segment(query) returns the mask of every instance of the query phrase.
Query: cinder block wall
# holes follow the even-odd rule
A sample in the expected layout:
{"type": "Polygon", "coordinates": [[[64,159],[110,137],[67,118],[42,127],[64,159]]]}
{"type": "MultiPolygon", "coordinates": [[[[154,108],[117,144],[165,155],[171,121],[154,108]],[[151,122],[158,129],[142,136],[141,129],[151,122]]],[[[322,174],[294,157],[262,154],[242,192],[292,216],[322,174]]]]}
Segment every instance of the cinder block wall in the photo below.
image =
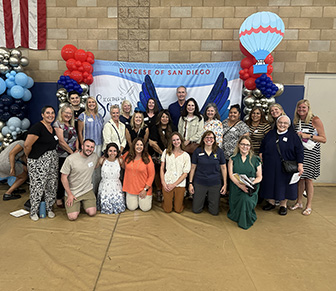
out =
{"type": "Polygon", "coordinates": [[[96,59],[138,62],[179,63],[233,61],[241,60],[243,56],[239,49],[238,30],[245,18],[256,11],[271,11],[277,13],[285,23],[286,31],[284,39],[273,53],[275,59],[273,77],[275,82],[287,84],[303,84],[305,73],[336,73],[336,0],[330,0],[138,0],[47,0],[47,49],[43,52],[23,49],[23,53],[29,58],[30,62],[27,73],[39,82],[56,82],[66,69],[65,62],[60,56],[61,48],[66,44],[71,43],[82,49],[93,52],[96,59]]]}

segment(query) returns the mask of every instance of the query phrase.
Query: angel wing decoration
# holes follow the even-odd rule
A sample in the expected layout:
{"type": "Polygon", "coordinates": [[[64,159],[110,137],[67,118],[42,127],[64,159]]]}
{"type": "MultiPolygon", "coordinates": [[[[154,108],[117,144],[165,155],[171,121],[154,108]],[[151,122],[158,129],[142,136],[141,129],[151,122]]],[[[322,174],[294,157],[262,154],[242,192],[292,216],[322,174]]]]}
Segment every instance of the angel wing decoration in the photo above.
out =
{"type": "Polygon", "coordinates": [[[207,105],[207,104],[212,103],[212,102],[216,104],[222,121],[228,117],[230,101],[228,98],[230,94],[230,89],[228,86],[228,82],[223,72],[221,72],[218,77],[202,108],[200,112],[203,114],[207,105]]]}
{"type": "Polygon", "coordinates": [[[140,101],[137,102],[137,109],[143,112],[147,111],[146,110],[146,106],[149,99],[150,98],[151,98],[155,99],[158,105],[160,112],[163,108],[158,98],[155,87],[149,75],[147,75],[145,76],[145,80],[142,84],[142,90],[139,94],[140,101]]]}

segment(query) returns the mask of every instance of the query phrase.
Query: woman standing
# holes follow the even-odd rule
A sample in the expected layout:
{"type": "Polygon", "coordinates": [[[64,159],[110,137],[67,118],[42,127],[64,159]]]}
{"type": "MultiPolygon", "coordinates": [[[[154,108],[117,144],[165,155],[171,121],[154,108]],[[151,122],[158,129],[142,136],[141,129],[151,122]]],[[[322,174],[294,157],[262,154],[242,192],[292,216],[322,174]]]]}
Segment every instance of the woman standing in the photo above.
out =
{"type": "Polygon", "coordinates": [[[271,127],[270,123],[268,123],[265,117],[264,111],[260,108],[258,107],[254,107],[251,111],[249,115],[249,117],[246,123],[248,125],[250,132],[250,136],[252,143],[253,148],[253,152],[257,155],[258,155],[262,140],[271,128],[271,127]]]}
{"type": "Polygon", "coordinates": [[[126,150],[128,150],[131,146],[135,138],[139,137],[144,139],[144,144],[146,144],[148,140],[149,134],[149,130],[147,126],[145,126],[143,113],[139,112],[135,112],[132,117],[130,125],[126,125],[126,135],[127,145],[126,150]]]}
{"type": "Polygon", "coordinates": [[[223,151],[217,146],[215,134],[211,131],[206,131],[202,137],[200,146],[194,152],[192,156],[192,161],[191,170],[189,176],[189,192],[194,196],[193,200],[192,211],[195,213],[202,213],[206,196],[208,199],[208,210],[213,215],[218,215],[219,211],[220,198],[220,194],[225,194],[226,190],[226,178],[227,176],[226,163],[223,151]],[[221,178],[224,182],[225,185],[221,186],[221,178]]]}
{"type": "Polygon", "coordinates": [[[83,144],[83,141],[87,139],[91,139],[95,141],[95,151],[98,156],[101,156],[103,139],[102,138],[102,132],[104,121],[102,117],[98,112],[98,105],[96,101],[93,97],[88,97],[85,106],[85,111],[79,115],[78,122],[78,135],[80,144],[83,144]]]}
{"type": "Polygon", "coordinates": [[[275,199],[280,201],[279,215],[287,215],[287,200],[295,200],[297,197],[297,184],[289,184],[293,174],[285,172],[282,168],[281,158],[287,161],[296,161],[298,164],[298,171],[301,176],[303,172],[303,146],[297,134],[292,130],[288,130],[290,124],[290,120],[288,116],[284,115],[278,118],[276,122],[276,127],[267,134],[262,142],[260,150],[260,156],[262,160],[263,180],[260,195],[263,198],[268,200],[267,204],[263,207],[263,210],[268,211],[275,208],[275,199]],[[282,155],[280,157],[279,150],[282,155]]]}
{"type": "Polygon", "coordinates": [[[276,103],[269,105],[268,120],[268,122],[270,122],[272,128],[276,127],[276,121],[278,117],[282,115],[286,115],[286,114],[283,108],[280,104],[276,103]]]}
{"type": "MultiPolygon", "coordinates": [[[[74,125],[74,119],[73,110],[70,105],[65,105],[60,108],[57,118],[53,126],[55,129],[56,134],[58,138],[59,143],[57,147],[57,152],[59,160],[59,169],[61,169],[66,157],[75,152],[79,149],[77,134],[74,125]]],[[[64,206],[63,200],[64,196],[64,189],[63,185],[61,181],[61,174],[59,171],[58,180],[58,185],[56,205],[63,208],[64,206]]]]}
{"type": "Polygon", "coordinates": [[[24,151],[28,159],[27,163],[30,182],[30,201],[31,205],[30,212],[30,218],[34,221],[39,220],[38,211],[40,203],[43,197],[46,203],[46,210],[49,218],[54,218],[55,214],[52,210],[52,206],[55,201],[57,188],[58,166],[58,158],[56,150],[58,139],[55,131],[51,124],[55,118],[55,111],[53,107],[50,106],[46,106],[41,109],[42,120],[34,125],[29,129],[27,138],[24,145],[24,151]]]}
{"type": "Polygon", "coordinates": [[[117,105],[113,105],[110,107],[110,111],[111,119],[104,125],[103,132],[103,137],[104,141],[103,146],[103,150],[105,150],[108,143],[114,143],[119,147],[121,154],[126,146],[126,137],[125,133],[126,129],[125,125],[119,120],[120,114],[119,106],[117,105]]]}
{"type": "Polygon", "coordinates": [[[306,190],[307,196],[307,202],[305,210],[301,213],[304,215],[310,215],[312,211],[312,201],[314,193],[313,180],[317,178],[320,174],[320,143],[326,143],[326,137],[323,124],[319,117],[315,116],[312,112],[310,104],[308,100],[304,99],[298,102],[296,107],[294,119],[295,130],[301,139],[304,149],[304,154],[303,167],[304,171],[298,184],[298,198],[294,206],[290,207],[291,210],[302,209],[303,207],[302,201],[303,195],[303,191],[306,190]]]}
{"type": "Polygon", "coordinates": [[[139,207],[142,211],[149,211],[152,206],[152,185],[154,178],[155,172],[153,163],[145,147],[144,139],[138,137],[133,140],[129,153],[128,152],[123,156],[125,171],[123,186],[123,191],[126,192],[126,204],[128,209],[132,211],[139,207]]]}
{"type": "Polygon", "coordinates": [[[97,200],[97,209],[101,211],[101,213],[107,214],[111,214],[113,213],[118,214],[125,211],[125,202],[124,195],[122,191],[122,187],[120,179],[120,170],[121,170],[119,158],[120,152],[116,143],[109,143],[106,147],[104,154],[104,157],[100,158],[99,162],[102,166],[101,172],[102,174],[102,179],[99,185],[97,200]]]}
{"type": "Polygon", "coordinates": [[[241,112],[240,107],[237,103],[236,105],[232,105],[230,109],[228,118],[223,121],[223,149],[226,161],[228,161],[231,156],[232,155],[239,138],[243,135],[249,135],[249,128],[244,122],[240,120],[240,114],[241,112]]]}
{"type": "Polygon", "coordinates": [[[247,136],[241,136],[239,139],[233,154],[229,160],[228,167],[229,177],[233,183],[230,183],[229,210],[227,217],[238,223],[238,226],[244,229],[250,228],[257,219],[255,208],[257,204],[258,198],[259,183],[262,181],[262,172],[260,158],[254,155],[251,147],[252,143],[251,139],[247,136]],[[252,182],[254,190],[250,191],[246,185],[240,182],[239,178],[237,178],[236,174],[241,175],[246,175],[252,182]]]}
{"type": "Polygon", "coordinates": [[[174,208],[175,212],[180,213],[182,212],[184,208],[183,203],[186,184],[186,179],[191,167],[190,158],[189,154],[184,151],[183,138],[178,132],[174,132],[169,140],[167,149],[164,150],[161,159],[161,167],[160,169],[161,181],[163,188],[163,195],[164,199],[162,205],[163,210],[167,213],[171,212],[173,208],[173,200],[174,202],[174,208]]]}
{"type": "Polygon", "coordinates": [[[128,100],[124,100],[121,105],[121,109],[120,120],[125,126],[130,125],[131,120],[132,116],[131,114],[132,110],[132,106],[130,102],[128,100]]]}
{"type": "Polygon", "coordinates": [[[162,188],[160,176],[161,156],[163,152],[167,147],[173,133],[176,129],[171,119],[169,111],[166,109],[158,113],[156,125],[151,128],[149,136],[149,152],[155,165],[155,173],[156,171],[155,180],[155,184],[157,192],[157,198],[160,203],[162,196],[162,188]]]}
{"type": "Polygon", "coordinates": [[[186,102],[186,104],[181,114],[178,125],[178,131],[182,136],[185,140],[184,142],[185,148],[188,153],[192,154],[197,147],[201,140],[202,135],[204,131],[204,120],[201,114],[200,115],[198,104],[194,98],[189,98],[186,102]]]}
{"type": "Polygon", "coordinates": [[[146,106],[146,110],[144,113],[144,121],[146,126],[151,130],[152,126],[155,125],[156,121],[156,117],[159,112],[159,108],[157,102],[154,98],[149,98],[146,106]]]}
{"type": "Polygon", "coordinates": [[[218,111],[217,107],[215,103],[210,103],[206,106],[205,110],[204,117],[205,124],[204,122],[204,129],[205,131],[209,130],[213,132],[216,136],[216,140],[217,144],[220,148],[222,147],[223,139],[223,125],[221,121],[220,122],[221,118],[218,111]]]}

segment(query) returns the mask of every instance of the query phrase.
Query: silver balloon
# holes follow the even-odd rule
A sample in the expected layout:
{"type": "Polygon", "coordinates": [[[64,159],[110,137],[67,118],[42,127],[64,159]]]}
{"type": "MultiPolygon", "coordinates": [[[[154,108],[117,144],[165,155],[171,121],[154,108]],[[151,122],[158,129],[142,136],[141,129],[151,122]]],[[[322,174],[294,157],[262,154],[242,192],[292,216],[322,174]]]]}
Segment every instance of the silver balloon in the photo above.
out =
{"type": "Polygon", "coordinates": [[[274,96],[272,97],[276,97],[282,95],[284,91],[284,85],[280,83],[274,83],[278,88],[278,90],[274,96]]]}
{"type": "Polygon", "coordinates": [[[61,103],[59,104],[59,108],[60,110],[63,106],[68,105],[70,104],[66,102],[61,103]]]}
{"type": "Polygon", "coordinates": [[[5,125],[5,122],[1,121],[0,122],[0,132],[5,125]]]}
{"type": "Polygon", "coordinates": [[[0,142],[3,142],[4,140],[4,135],[3,137],[2,133],[0,133],[0,142]]]}
{"type": "Polygon", "coordinates": [[[7,133],[5,136],[5,138],[9,139],[13,137],[12,136],[10,133],[7,133]]]}
{"type": "Polygon", "coordinates": [[[81,102],[85,104],[87,99],[89,96],[88,94],[83,94],[81,97],[81,102]]]}
{"type": "Polygon", "coordinates": [[[257,98],[261,97],[262,95],[261,91],[258,89],[254,89],[253,91],[253,95],[257,98]]]}
{"type": "Polygon", "coordinates": [[[85,84],[86,83],[81,83],[80,86],[81,87],[83,91],[82,94],[87,94],[89,90],[89,85],[85,84]]]}
{"type": "Polygon", "coordinates": [[[9,138],[9,143],[11,143],[15,140],[12,138],[10,140],[9,138]]]}
{"type": "Polygon", "coordinates": [[[3,64],[0,64],[0,72],[1,74],[5,74],[9,72],[10,70],[8,66],[3,64]]]}
{"type": "Polygon", "coordinates": [[[245,115],[249,115],[249,114],[252,110],[252,108],[245,107],[243,111],[245,115]]]}
{"type": "Polygon", "coordinates": [[[252,108],[256,100],[256,98],[252,96],[247,96],[249,97],[245,97],[243,100],[244,104],[247,108],[252,108]]]}
{"type": "Polygon", "coordinates": [[[59,102],[62,103],[66,102],[67,101],[67,97],[65,96],[62,96],[58,97],[59,102]]]}
{"type": "Polygon", "coordinates": [[[85,104],[84,103],[80,103],[80,108],[85,108],[85,104]]]}
{"type": "Polygon", "coordinates": [[[64,97],[62,96],[67,97],[67,90],[65,88],[61,88],[57,90],[56,95],[58,98],[62,97],[64,97]]]}
{"type": "Polygon", "coordinates": [[[2,64],[8,66],[9,64],[9,60],[5,58],[4,60],[3,58],[2,64]]]}
{"type": "Polygon", "coordinates": [[[20,65],[23,67],[28,66],[29,62],[28,58],[24,57],[21,57],[20,60],[20,65]]]}
{"type": "Polygon", "coordinates": [[[256,107],[262,107],[262,103],[261,105],[260,100],[256,100],[255,104],[253,105],[256,107]]]}
{"type": "Polygon", "coordinates": [[[249,115],[245,115],[243,119],[244,123],[245,122],[249,119],[249,115]]]}
{"type": "Polygon", "coordinates": [[[268,102],[267,98],[263,97],[261,98],[260,99],[260,103],[263,104],[268,104],[268,102]]]}
{"type": "Polygon", "coordinates": [[[9,142],[5,141],[7,142],[4,141],[3,143],[3,147],[4,149],[9,146],[9,142]]]}
{"type": "Polygon", "coordinates": [[[22,55],[21,51],[17,49],[12,49],[10,53],[10,55],[16,57],[16,58],[20,58],[22,55]]]}
{"type": "Polygon", "coordinates": [[[272,104],[276,103],[276,101],[274,97],[271,97],[267,99],[268,105],[269,106],[272,104]]]}
{"type": "Polygon", "coordinates": [[[268,109],[268,104],[266,103],[262,103],[262,105],[261,106],[264,111],[267,109],[268,109]]]}
{"type": "Polygon", "coordinates": [[[1,64],[4,59],[4,55],[2,54],[0,54],[0,62],[1,64]]]}
{"type": "Polygon", "coordinates": [[[252,94],[252,90],[250,90],[245,87],[244,87],[242,91],[243,96],[251,96],[252,94]]]}
{"type": "Polygon", "coordinates": [[[9,58],[9,64],[13,67],[15,67],[19,65],[20,61],[18,57],[12,56],[9,58]]]}
{"type": "Polygon", "coordinates": [[[8,54],[8,49],[1,47],[0,50],[0,54],[8,54]]]}
{"type": "Polygon", "coordinates": [[[18,73],[19,72],[23,72],[23,67],[21,65],[17,65],[19,66],[13,68],[14,71],[18,73]]]}

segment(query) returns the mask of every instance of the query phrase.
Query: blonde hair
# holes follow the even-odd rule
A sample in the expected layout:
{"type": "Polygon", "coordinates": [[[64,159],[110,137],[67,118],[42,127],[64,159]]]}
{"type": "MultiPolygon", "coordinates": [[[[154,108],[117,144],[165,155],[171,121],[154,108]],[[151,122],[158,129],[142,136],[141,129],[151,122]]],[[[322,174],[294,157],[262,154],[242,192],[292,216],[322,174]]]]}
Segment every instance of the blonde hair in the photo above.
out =
{"type": "Polygon", "coordinates": [[[303,99],[299,101],[298,100],[296,107],[294,115],[294,119],[293,123],[296,124],[299,122],[300,118],[300,117],[297,112],[298,108],[301,104],[306,104],[304,105],[308,106],[308,112],[306,117],[304,121],[305,123],[309,123],[312,118],[313,118],[314,114],[313,115],[311,108],[310,103],[307,99],[303,99]]]}
{"type": "Polygon", "coordinates": [[[70,109],[72,113],[72,116],[69,122],[69,123],[73,128],[74,124],[74,111],[71,105],[69,104],[67,104],[63,106],[59,109],[58,114],[56,120],[57,120],[62,123],[64,124],[65,123],[62,116],[62,113],[65,112],[66,109],[70,109]]]}
{"type": "Polygon", "coordinates": [[[119,105],[115,104],[110,107],[110,112],[111,114],[113,109],[118,109],[118,110],[120,114],[120,110],[119,105]]]}
{"type": "Polygon", "coordinates": [[[250,143],[250,147],[248,155],[249,155],[249,162],[252,167],[253,167],[252,162],[252,158],[254,155],[252,143],[252,141],[250,137],[245,135],[242,135],[238,140],[238,141],[234,150],[232,157],[236,156],[239,152],[240,154],[239,144],[240,144],[242,140],[246,139],[250,143]]]}
{"type": "Polygon", "coordinates": [[[120,114],[123,115],[124,115],[123,106],[125,104],[130,105],[130,116],[132,112],[132,105],[130,101],[126,100],[124,100],[121,104],[120,114]]]}
{"type": "Polygon", "coordinates": [[[132,117],[130,123],[132,129],[135,129],[135,125],[134,121],[135,117],[137,114],[141,116],[142,118],[142,122],[140,126],[140,129],[143,129],[145,125],[144,120],[144,116],[142,112],[135,112],[132,117]]]}
{"type": "Polygon", "coordinates": [[[91,114],[88,107],[88,102],[90,99],[94,101],[96,105],[96,106],[94,110],[94,114],[97,115],[98,113],[98,106],[97,102],[94,97],[90,96],[91,97],[88,97],[86,102],[85,105],[85,114],[88,116],[92,115],[91,114]]]}
{"type": "Polygon", "coordinates": [[[273,104],[272,104],[269,106],[267,118],[270,123],[272,123],[276,121],[277,120],[274,120],[271,114],[271,109],[272,107],[276,107],[281,111],[282,111],[281,115],[286,115],[286,114],[283,108],[280,104],[276,103],[275,103],[273,104]]]}

